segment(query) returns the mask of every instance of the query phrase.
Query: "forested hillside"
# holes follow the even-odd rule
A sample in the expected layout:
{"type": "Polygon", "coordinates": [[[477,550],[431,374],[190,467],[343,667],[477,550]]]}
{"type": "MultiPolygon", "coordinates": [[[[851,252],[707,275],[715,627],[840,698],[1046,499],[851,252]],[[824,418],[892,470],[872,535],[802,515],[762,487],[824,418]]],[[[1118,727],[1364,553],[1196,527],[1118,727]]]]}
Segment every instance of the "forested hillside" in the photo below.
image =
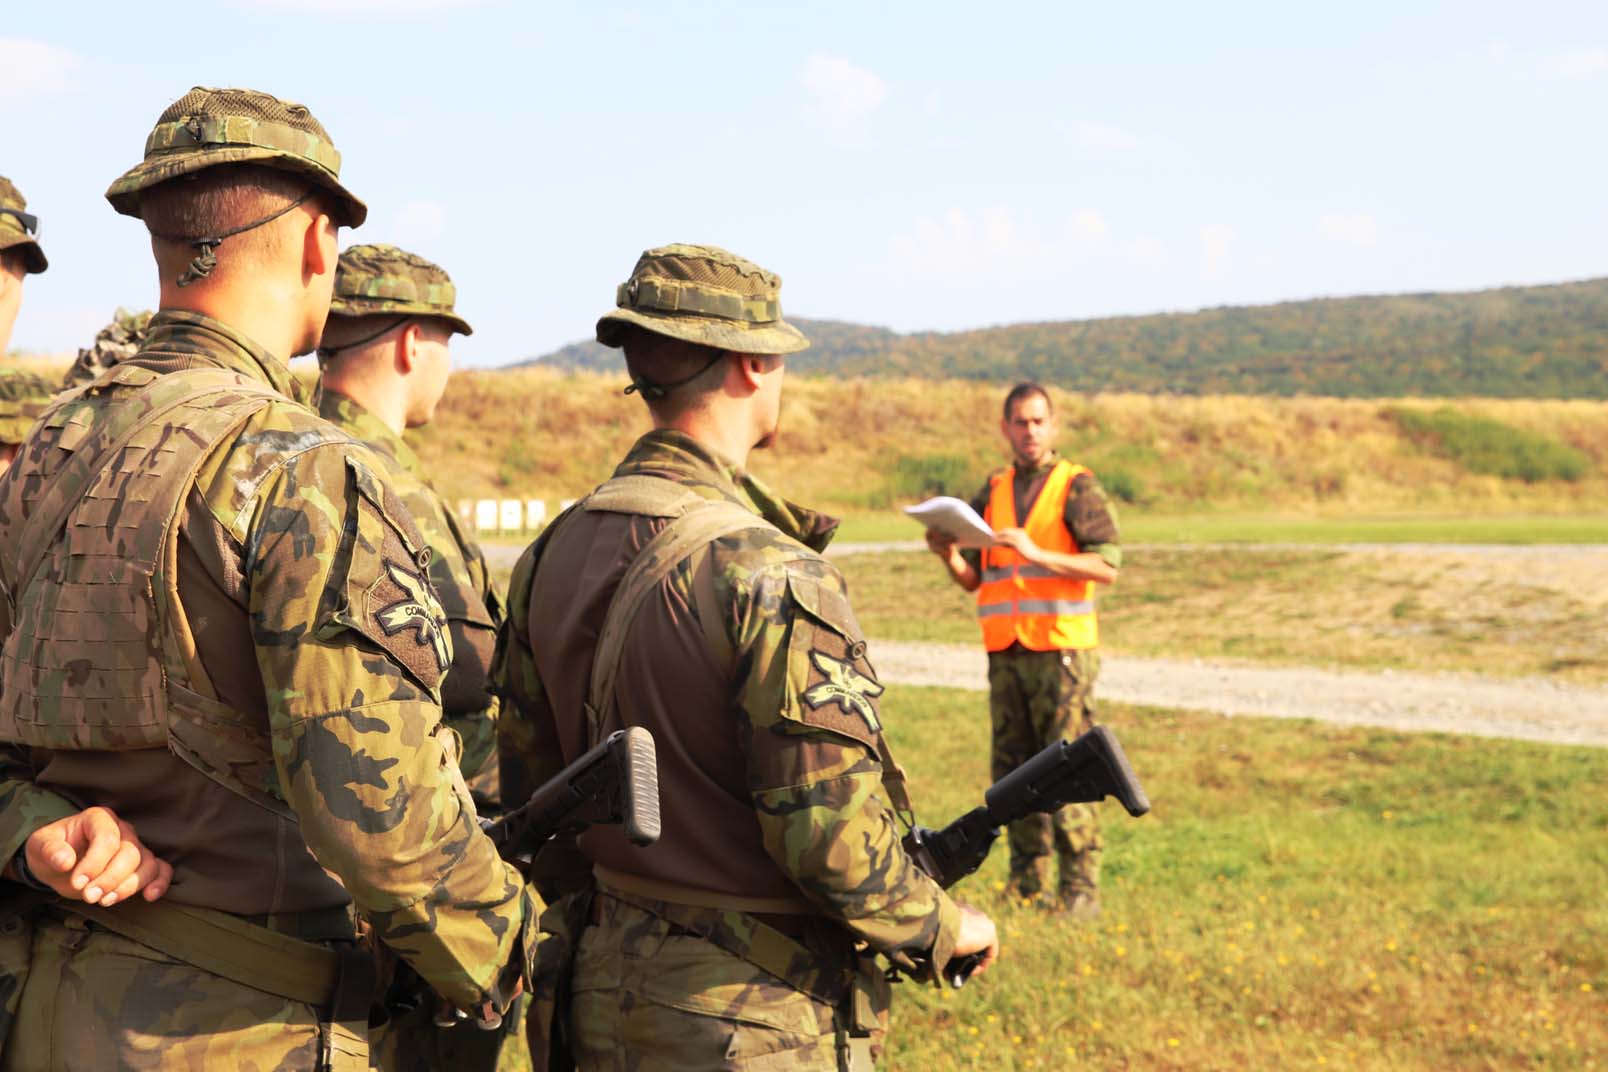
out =
{"type": "MultiPolygon", "coordinates": [[[[1251,307],[1226,307],[1187,313],[1012,325],[957,333],[902,334],[838,321],[794,320],[813,340],[813,348],[790,360],[793,369],[842,377],[885,376],[1002,381],[1034,377],[1070,390],[1153,393],[1307,395],[1346,397],[1407,397],[1608,398],[1608,278],[1572,283],[1481,291],[1324,299],[1251,307]]],[[[557,368],[619,370],[619,354],[583,341],[536,360],[557,368]]]]}

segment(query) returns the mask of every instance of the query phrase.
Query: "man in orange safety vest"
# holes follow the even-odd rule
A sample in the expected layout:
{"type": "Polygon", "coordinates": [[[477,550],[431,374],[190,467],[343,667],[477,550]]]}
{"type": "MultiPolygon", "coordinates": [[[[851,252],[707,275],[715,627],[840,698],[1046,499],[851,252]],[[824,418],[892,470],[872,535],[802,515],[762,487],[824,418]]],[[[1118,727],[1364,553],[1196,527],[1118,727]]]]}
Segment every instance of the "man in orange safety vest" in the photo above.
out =
{"type": "MultiPolygon", "coordinates": [[[[992,736],[992,776],[997,780],[1053,741],[1086,732],[1094,722],[1092,693],[1099,666],[1095,588],[1115,581],[1122,562],[1115,517],[1107,496],[1089,469],[1058,457],[1054,450],[1057,427],[1050,395],[1041,384],[1018,383],[1006,397],[1001,428],[1013,454],[1012,465],[993,474],[971,505],[995,530],[996,544],[981,551],[959,549],[951,536],[929,529],[926,540],[958,585],[977,594],[977,614],[988,653],[992,736]]],[[[1101,842],[1094,805],[1069,805],[1052,816],[1037,815],[1010,825],[1010,889],[1014,896],[1036,900],[1047,891],[1052,850],[1060,865],[1055,904],[1080,919],[1098,915],[1098,878],[1101,842]]]]}

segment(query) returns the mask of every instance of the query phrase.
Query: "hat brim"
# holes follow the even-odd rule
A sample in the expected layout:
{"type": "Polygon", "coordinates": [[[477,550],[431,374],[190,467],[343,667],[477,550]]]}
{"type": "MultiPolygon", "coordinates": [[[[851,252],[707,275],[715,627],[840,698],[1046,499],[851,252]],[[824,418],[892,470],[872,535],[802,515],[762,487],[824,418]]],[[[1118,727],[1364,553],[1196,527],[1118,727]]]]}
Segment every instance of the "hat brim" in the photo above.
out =
{"type": "Polygon", "coordinates": [[[756,354],[791,354],[807,349],[811,344],[803,333],[782,319],[758,325],[740,321],[683,314],[655,314],[627,308],[618,308],[600,317],[596,326],[596,340],[605,346],[620,347],[624,326],[634,325],[659,335],[732,352],[756,354]]]}
{"type": "Polygon", "coordinates": [[[357,227],[366,220],[367,206],[326,171],[311,161],[276,150],[252,146],[230,145],[197,151],[191,150],[159,154],[136,165],[112,183],[104,195],[116,211],[124,215],[140,217],[139,198],[144,191],[162,183],[215,166],[231,164],[256,164],[297,173],[334,196],[340,204],[344,226],[357,227]]]}
{"type": "Polygon", "coordinates": [[[41,247],[32,235],[23,233],[0,235],[0,252],[19,248],[24,258],[24,274],[36,274],[45,272],[48,267],[48,261],[41,247]]]}
{"type": "Polygon", "coordinates": [[[391,317],[402,316],[435,319],[446,323],[455,333],[468,336],[473,334],[473,329],[467,321],[455,313],[398,302],[380,302],[355,305],[350,300],[337,297],[332,300],[329,315],[353,320],[368,317],[391,317]]]}

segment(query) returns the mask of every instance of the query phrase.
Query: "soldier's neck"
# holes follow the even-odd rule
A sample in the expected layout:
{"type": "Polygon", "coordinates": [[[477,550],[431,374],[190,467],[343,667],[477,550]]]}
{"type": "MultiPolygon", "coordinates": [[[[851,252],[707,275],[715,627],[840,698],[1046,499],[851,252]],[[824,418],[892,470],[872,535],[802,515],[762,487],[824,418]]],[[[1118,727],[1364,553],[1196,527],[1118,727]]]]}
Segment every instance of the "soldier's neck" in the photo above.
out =
{"type": "Polygon", "coordinates": [[[255,280],[221,285],[202,285],[179,288],[173,279],[164,278],[161,285],[161,309],[193,312],[218,320],[244,335],[286,365],[290,358],[306,351],[306,313],[303,295],[290,294],[270,284],[259,285],[255,280]]]}
{"type": "Polygon", "coordinates": [[[380,376],[364,375],[365,370],[360,368],[347,369],[344,362],[336,362],[324,372],[323,381],[325,389],[345,395],[379,420],[395,434],[401,437],[406,427],[407,401],[401,383],[380,376]]]}

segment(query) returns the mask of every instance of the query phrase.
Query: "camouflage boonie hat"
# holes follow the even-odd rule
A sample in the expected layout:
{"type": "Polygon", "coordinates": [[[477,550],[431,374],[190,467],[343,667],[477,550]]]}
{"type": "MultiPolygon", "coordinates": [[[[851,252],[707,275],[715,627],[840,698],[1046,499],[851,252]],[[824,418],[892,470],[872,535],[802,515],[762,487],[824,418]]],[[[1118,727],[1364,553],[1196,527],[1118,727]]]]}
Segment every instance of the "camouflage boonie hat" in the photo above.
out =
{"type": "Polygon", "coordinates": [[[600,318],[596,326],[596,341],[611,347],[621,346],[622,328],[632,323],[660,335],[719,349],[751,354],[787,354],[805,350],[810,343],[800,331],[782,319],[779,277],[719,247],[675,244],[647,250],[641,255],[629,280],[617,288],[616,309],[600,318]]]}
{"type": "Polygon", "coordinates": [[[472,328],[454,309],[456,289],[447,273],[437,265],[415,254],[384,244],[366,244],[353,247],[341,253],[329,315],[354,318],[370,316],[421,316],[438,318],[450,324],[453,330],[467,336],[472,334],[472,328]]]}
{"type": "Polygon", "coordinates": [[[359,226],[366,217],[366,205],[343,186],[338,179],[341,157],[327,131],[305,106],[248,89],[196,87],[165,109],[146,141],[143,161],[118,178],[107,190],[106,198],[119,213],[138,217],[140,193],[159,184],[209,167],[227,164],[256,164],[297,173],[337,197],[347,226],[359,226]]]}
{"type": "Polygon", "coordinates": [[[0,368],[0,444],[17,445],[23,442],[37,419],[49,405],[57,391],[56,385],[50,380],[36,373],[14,368],[0,368]]]}
{"type": "Polygon", "coordinates": [[[48,262],[37,239],[38,221],[26,213],[26,200],[12,182],[0,175],[0,252],[19,247],[24,257],[25,273],[43,273],[48,267],[48,262]]]}

